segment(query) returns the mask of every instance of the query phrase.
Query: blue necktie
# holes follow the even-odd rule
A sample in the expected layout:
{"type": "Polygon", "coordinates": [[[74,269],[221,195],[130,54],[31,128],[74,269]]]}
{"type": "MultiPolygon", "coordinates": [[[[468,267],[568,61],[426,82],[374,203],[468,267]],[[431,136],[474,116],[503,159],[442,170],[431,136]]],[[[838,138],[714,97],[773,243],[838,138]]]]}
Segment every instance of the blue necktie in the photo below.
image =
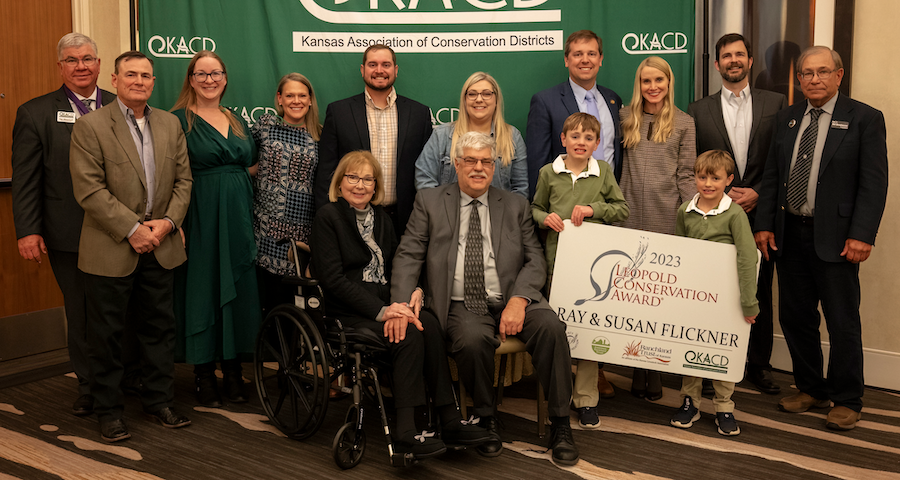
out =
{"type": "MultiPolygon", "coordinates": [[[[585,100],[587,113],[593,116],[600,122],[599,112],[596,101],[591,91],[588,91],[585,97],[585,100]]],[[[602,127],[601,132],[597,132],[597,137],[601,140],[597,148],[593,153],[593,158],[603,161],[609,161],[605,158],[602,137],[602,127]]]]}

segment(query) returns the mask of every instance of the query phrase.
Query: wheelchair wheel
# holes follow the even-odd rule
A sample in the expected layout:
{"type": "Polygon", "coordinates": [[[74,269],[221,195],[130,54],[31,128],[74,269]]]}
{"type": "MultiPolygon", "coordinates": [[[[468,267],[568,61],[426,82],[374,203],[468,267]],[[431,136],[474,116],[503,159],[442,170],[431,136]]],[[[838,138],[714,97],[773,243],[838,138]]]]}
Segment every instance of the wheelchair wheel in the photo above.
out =
{"type": "Polygon", "coordinates": [[[333,443],[333,457],[337,465],[344,470],[355,467],[361,460],[365,450],[366,440],[365,433],[361,428],[357,429],[355,423],[347,422],[340,428],[335,436],[333,443]]]}
{"type": "Polygon", "coordinates": [[[320,427],[324,419],[329,398],[329,368],[325,345],[315,324],[307,313],[293,305],[285,304],[273,309],[265,320],[258,335],[255,354],[255,383],[264,410],[273,424],[289,438],[301,440],[313,435],[320,427]]]}

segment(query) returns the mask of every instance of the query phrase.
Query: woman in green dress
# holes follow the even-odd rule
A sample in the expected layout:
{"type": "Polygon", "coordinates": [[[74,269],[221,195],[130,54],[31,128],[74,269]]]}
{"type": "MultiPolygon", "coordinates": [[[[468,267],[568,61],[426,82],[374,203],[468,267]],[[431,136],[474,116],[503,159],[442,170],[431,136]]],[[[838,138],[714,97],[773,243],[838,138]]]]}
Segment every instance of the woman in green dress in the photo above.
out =
{"type": "Polygon", "coordinates": [[[195,366],[197,402],[206,407],[221,407],[221,398],[234,403],[246,402],[240,361],[252,352],[261,317],[254,262],[257,252],[252,223],[253,190],[248,170],[256,156],[256,147],[245,121],[220,105],[227,82],[225,65],[217,54],[205,50],[197,53],[190,62],[182,90],[172,112],[181,120],[185,134],[194,182],[189,209],[183,225],[188,259],[176,274],[177,353],[184,355],[180,359],[195,366]],[[223,396],[219,395],[215,373],[216,361],[221,361],[223,376],[223,396]]]}

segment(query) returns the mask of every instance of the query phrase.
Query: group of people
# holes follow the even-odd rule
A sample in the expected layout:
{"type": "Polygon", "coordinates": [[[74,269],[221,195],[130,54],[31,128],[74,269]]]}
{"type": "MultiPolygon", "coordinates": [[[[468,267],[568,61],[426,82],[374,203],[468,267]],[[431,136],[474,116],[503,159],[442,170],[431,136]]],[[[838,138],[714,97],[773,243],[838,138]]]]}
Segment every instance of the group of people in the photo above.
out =
{"type": "MultiPolygon", "coordinates": [[[[595,82],[603,59],[602,39],[585,29],[568,36],[563,53],[569,79],[532,96],[525,137],[504,119],[504,98],[495,78],[475,71],[462,86],[458,121],[433,128],[427,106],[399,95],[393,85],[399,69],[394,51],[383,45],[371,45],[362,56],[363,93],[329,104],[322,125],[312,84],[298,72],[283,76],[275,91],[276,112],[250,126],[220,103],[227,84],[227,68],[216,52],[200,51],[191,61],[173,114],[148,107],[154,81],[152,60],[138,52],[125,52],[116,59],[112,94],[96,87],[100,61],[94,41],[77,33],[65,35],[57,47],[63,88],[20,106],[14,130],[13,161],[14,212],[21,256],[38,262],[47,253],[65,298],[71,360],[80,386],[74,414],[97,413],[102,439],[112,442],[130,438],[122,418],[124,392],[138,390],[145,412],[166,427],[179,428],[191,422],[173,409],[174,361],[194,364],[197,403],[210,407],[247,401],[241,369],[264,314],[292,294],[279,280],[293,271],[284,237],[311,251],[311,271],[325,290],[325,311],[346,325],[381,332],[393,358],[397,448],[423,458],[444,452],[447,444],[475,445],[482,456],[497,456],[503,449],[492,387],[494,350],[511,335],[524,341],[549,404],[552,458],[571,466],[580,458],[570,428],[570,405],[584,428],[599,427],[598,403],[616,393],[596,362],[579,360],[573,384],[565,327],[547,301],[560,231],[590,222],[736,244],[744,317],[752,324],[747,378],[765,393],[780,392],[771,375],[773,265],[779,262],[780,320],[792,355],[799,394],[781,399],[780,408],[794,413],[834,404],[825,425],[838,430],[852,429],[859,418],[863,391],[858,266],[870,253],[886,199],[887,167],[884,118],[880,112],[838,93],[843,71],[839,55],[826,47],[811,47],[798,59],[797,75],[806,100],[789,108],[783,95],[750,88],[751,44],[739,34],[724,35],[716,47],[716,67],[722,75],[723,91],[692,103],[687,114],[675,107],[673,71],[661,57],[649,56],[637,67],[630,103],[595,82]],[[473,401],[473,418],[461,419],[451,387],[447,354],[454,358],[473,401]],[[418,433],[414,411],[431,397],[441,434],[418,433]],[[822,301],[832,345],[827,381],[819,342],[818,301],[822,301]],[[764,253],[758,280],[754,245],[764,253]],[[217,388],[216,361],[221,363],[222,389],[217,388]]],[[[717,430],[725,436],[741,433],[733,414],[733,382],[713,382],[717,430]]],[[[682,404],[669,423],[686,429],[699,419],[702,379],[683,379],[682,404]]],[[[658,372],[635,370],[630,393],[654,401],[663,395],[658,372]]]]}

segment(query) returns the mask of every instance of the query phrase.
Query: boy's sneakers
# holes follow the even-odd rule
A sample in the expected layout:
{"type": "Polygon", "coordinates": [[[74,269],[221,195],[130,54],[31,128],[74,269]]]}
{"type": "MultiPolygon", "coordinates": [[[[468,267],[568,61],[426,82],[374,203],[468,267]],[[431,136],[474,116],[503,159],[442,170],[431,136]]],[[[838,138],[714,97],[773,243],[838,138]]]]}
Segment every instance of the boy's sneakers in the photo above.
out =
{"type": "Polygon", "coordinates": [[[698,409],[693,404],[691,397],[684,397],[683,404],[675,414],[670,421],[670,424],[675,427],[686,429],[691,427],[695,421],[700,420],[700,414],[698,409]]]}
{"type": "Polygon", "coordinates": [[[718,427],[718,433],[727,436],[735,436],[740,434],[740,429],[732,412],[716,412],[716,423],[718,427]]]}
{"type": "Polygon", "coordinates": [[[581,407],[576,409],[578,414],[580,426],[587,429],[595,429],[600,427],[600,421],[597,409],[596,407],[581,407]]]}

